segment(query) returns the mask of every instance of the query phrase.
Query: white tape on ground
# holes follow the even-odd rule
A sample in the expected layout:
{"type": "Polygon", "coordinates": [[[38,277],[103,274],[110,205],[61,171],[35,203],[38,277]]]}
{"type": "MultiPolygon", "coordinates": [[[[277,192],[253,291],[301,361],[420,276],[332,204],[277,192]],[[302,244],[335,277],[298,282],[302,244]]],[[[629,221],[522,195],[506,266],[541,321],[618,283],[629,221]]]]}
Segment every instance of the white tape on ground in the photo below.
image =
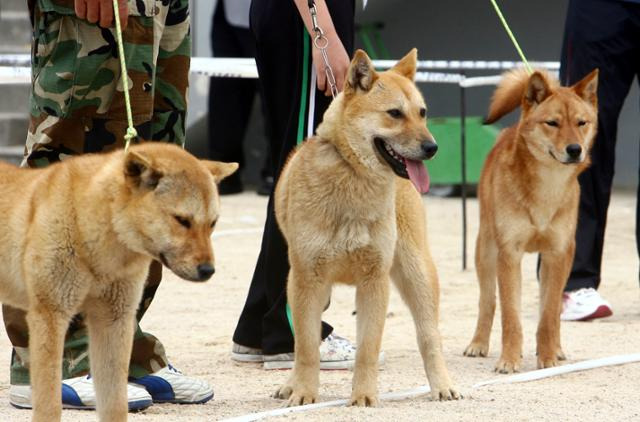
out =
{"type": "Polygon", "coordinates": [[[501,377],[490,380],[477,383],[471,388],[477,388],[488,385],[523,382],[532,381],[555,376],[568,373],[582,371],[607,366],[612,366],[636,362],[640,362],[640,354],[630,354],[626,355],[620,355],[590,360],[554,367],[537,370],[505,377],[501,377]]]}
{"type": "MultiPolygon", "coordinates": [[[[249,414],[232,418],[222,420],[221,422],[250,422],[269,417],[279,416],[291,413],[297,413],[309,410],[315,410],[330,407],[346,406],[349,400],[343,399],[300,406],[292,407],[280,408],[268,411],[249,414]]],[[[430,389],[427,385],[412,390],[397,392],[386,393],[379,396],[380,400],[388,401],[401,400],[430,393],[430,389]]]]}
{"type": "MultiPolygon", "coordinates": [[[[514,383],[532,381],[564,374],[603,367],[625,364],[629,363],[640,362],[640,354],[636,354],[620,355],[583,361],[556,367],[536,370],[525,373],[502,377],[480,382],[473,385],[471,389],[476,389],[488,385],[514,383]]],[[[221,422],[250,422],[260,420],[265,418],[331,407],[343,406],[347,404],[348,400],[335,400],[331,401],[287,408],[280,408],[272,410],[254,413],[222,420],[221,422]]],[[[422,386],[414,389],[398,392],[394,392],[382,394],[378,397],[383,401],[401,400],[430,393],[430,388],[427,386],[422,386]]]]}

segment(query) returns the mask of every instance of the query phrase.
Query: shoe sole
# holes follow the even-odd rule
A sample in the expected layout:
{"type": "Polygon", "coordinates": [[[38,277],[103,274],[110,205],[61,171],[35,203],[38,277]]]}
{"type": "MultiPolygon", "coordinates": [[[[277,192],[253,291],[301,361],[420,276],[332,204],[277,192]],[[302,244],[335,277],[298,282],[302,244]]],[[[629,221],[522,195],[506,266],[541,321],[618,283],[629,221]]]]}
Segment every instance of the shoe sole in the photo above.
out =
{"type": "Polygon", "coordinates": [[[195,404],[203,404],[207,402],[213,398],[214,397],[214,393],[212,393],[201,399],[195,400],[155,400],[154,403],[167,403],[184,405],[195,404]]]}
{"type": "Polygon", "coordinates": [[[587,321],[600,318],[608,317],[612,315],[613,313],[611,309],[608,306],[604,305],[600,305],[596,310],[596,311],[589,315],[580,319],[577,320],[580,321],[587,321]]]}
{"type": "MultiPolygon", "coordinates": [[[[128,402],[129,412],[135,412],[143,410],[153,405],[153,400],[139,400],[141,401],[128,402]]],[[[63,409],[84,410],[95,410],[95,406],[76,406],[63,403],[62,407],[63,409]]],[[[29,410],[33,408],[30,404],[26,405],[9,402],[14,407],[20,409],[29,410]]],[[[213,393],[209,398],[204,401],[206,401],[213,397],[213,393]]]]}
{"type": "Polygon", "coordinates": [[[595,319],[607,317],[613,314],[611,308],[605,305],[600,305],[595,311],[585,316],[579,316],[563,317],[561,314],[561,321],[589,321],[595,319]]]}
{"type": "MultiPolygon", "coordinates": [[[[347,360],[345,361],[324,361],[320,363],[320,370],[352,370],[355,365],[355,360],[347,360]]],[[[286,360],[288,361],[279,361],[275,360],[273,361],[265,360],[263,366],[265,370],[276,370],[293,369],[294,361],[286,360]]],[[[384,352],[380,352],[378,363],[379,367],[383,366],[385,362],[385,356],[384,352]]]]}
{"type": "MultiPolygon", "coordinates": [[[[355,360],[350,360],[346,361],[326,361],[320,363],[320,370],[349,370],[353,369],[355,364],[355,360]]],[[[264,361],[264,370],[276,370],[293,369],[294,363],[293,361],[264,361]]]]}
{"type": "Polygon", "coordinates": [[[242,353],[231,352],[231,359],[235,361],[240,362],[259,363],[264,362],[264,356],[262,355],[254,355],[250,354],[242,353]]]}

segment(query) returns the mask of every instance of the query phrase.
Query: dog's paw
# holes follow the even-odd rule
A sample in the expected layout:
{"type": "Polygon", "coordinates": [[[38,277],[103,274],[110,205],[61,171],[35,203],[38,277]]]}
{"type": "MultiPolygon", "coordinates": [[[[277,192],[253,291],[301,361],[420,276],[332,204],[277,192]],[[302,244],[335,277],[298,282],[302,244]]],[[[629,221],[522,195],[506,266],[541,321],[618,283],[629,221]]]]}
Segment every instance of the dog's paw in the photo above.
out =
{"type": "Polygon", "coordinates": [[[559,361],[555,358],[543,359],[545,358],[538,358],[537,361],[537,368],[540,369],[548,368],[557,366],[559,365],[559,361]]]}
{"type": "Polygon", "coordinates": [[[500,358],[496,365],[495,370],[497,372],[503,374],[515,373],[520,371],[520,364],[521,364],[520,360],[515,360],[500,358]]]}
{"type": "Polygon", "coordinates": [[[288,400],[286,406],[289,407],[297,406],[315,403],[317,398],[317,395],[311,392],[305,392],[296,390],[292,386],[288,385],[284,385],[275,392],[273,396],[274,398],[288,400]]]}
{"type": "Polygon", "coordinates": [[[378,407],[379,403],[378,397],[376,393],[358,393],[354,392],[351,396],[349,403],[350,406],[367,407],[378,407]]]}
{"type": "Polygon", "coordinates": [[[561,348],[559,348],[556,352],[556,356],[559,361],[563,361],[567,359],[566,356],[561,348]]]}
{"type": "Polygon", "coordinates": [[[488,356],[488,344],[484,344],[473,342],[464,350],[463,355],[469,357],[484,357],[488,356]]]}
{"type": "Polygon", "coordinates": [[[433,390],[430,394],[432,400],[436,401],[440,401],[457,400],[462,398],[462,395],[458,392],[456,388],[452,386],[448,386],[450,387],[438,388],[433,390]]]}
{"type": "Polygon", "coordinates": [[[293,391],[293,387],[290,386],[285,384],[277,389],[273,394],[272,397],[278,399],[288,399],[291,395],[293,391]]]}

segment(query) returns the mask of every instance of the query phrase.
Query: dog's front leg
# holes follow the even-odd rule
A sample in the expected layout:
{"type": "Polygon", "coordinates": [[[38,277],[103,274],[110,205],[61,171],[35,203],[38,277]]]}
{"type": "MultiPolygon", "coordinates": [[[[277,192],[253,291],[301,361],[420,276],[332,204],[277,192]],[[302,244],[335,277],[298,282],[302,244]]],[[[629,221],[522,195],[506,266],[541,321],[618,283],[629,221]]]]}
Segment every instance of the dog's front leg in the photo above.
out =
{"type": "Polygon", "coordinates": [[[319,384],[319,368],[320,362],[319,347],[321,339],[321,321],[322,313],[330,294],[330,286],[307,272],[298,272],[292,267],[289,273],[287,289],[287,298],[292,314],[295,341],[294,348],[295,355],[294,368],[287,382],[275,392],[274,398],[288,399],[288,406],[295,406],[313,403],[317,400],[319,384]]]}
{"type": "Polygon", "coordinates": [[[135,312],[140,296],[135,289],[125,288],[119,289],[113,288],[114,292],[107,298],[92,302],[86,311],[86,318],[89,334],[89,347],[91,371],[94,381],[99,421],[126,421],[128,412],[127,393],[127,380],[134,333],[135,312]]]}
{"type": "Polygon", "coordinates": [[[498,373],[507,373],[518,372],[521,366],[523,337],[520,316],[521,290],[521,267],[522,252],[505,247],[498,252],[497,272],[501,309],[502,335],[502,354],[495,368],[498,373]]]}
{"type": "Polygon", "coordinates": [[[27,320],[29,332],[30,373],[32,392],[33,422],[44,422],[57,421],[61,419],[62,401],[61,397],[62,363],[64,337],[69,324],[70,316],[58,311],[43,303],[36,303],[31,306],[27,313],[27,320]]]}
{"type": "Polygon", "coordinates": [[[372,279],[361,281],[356,288],[357,330],[357,347],[353,386],[350,402],[351,405],[360,406],[378,406],[377,388],[378,364],[381,343],[389,297],[389,282],[384,276],[372,279]]]}
{"type": "Polygon", "coordinates": [[[564,360],[565,356],[562,350],[560,335],[560,316],[562,309],[562,293],[569,275],[574,254],[575,244],[572,237],[570,245],[565,252],[550,251],[541,254],[540,289],[540,319],[537,334],[537,364],[538,368],[557,366],[559,360],[564,360]]]}
{"type": "Polygon", "coordinates": [[[461,396],[450,379],[442,353],[441,337],[438,328],[439,287],[437,273],[428,251],[423,251],[424,257],[416,254],[416,247],[400,239],[396,250],[395,261],[392,268],[392,277],[404,301],[410,309],[414,321],[419,349],[423,360],[424,368],[430,385],[432,400],[446,400],[459,399],[461,396]]]}

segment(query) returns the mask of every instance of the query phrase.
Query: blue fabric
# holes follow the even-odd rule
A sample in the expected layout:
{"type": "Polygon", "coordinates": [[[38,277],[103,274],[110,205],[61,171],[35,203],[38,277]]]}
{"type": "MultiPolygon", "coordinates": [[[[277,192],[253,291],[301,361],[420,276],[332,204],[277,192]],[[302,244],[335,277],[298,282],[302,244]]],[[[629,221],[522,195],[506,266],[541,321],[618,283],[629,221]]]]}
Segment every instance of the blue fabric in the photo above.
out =
{"type": "Polygon", "coordinates": [[[134,383],[144,386],[148,393],[151,395],[154,402],[171,401],[175,399],[175,395],[170,383],[163,378],[151,375],[148,375],[143,377],[132,379],[134,383]]]}
{"type": "Polygon", "coordinates": [[[68,405],[77,407],[81,407],[85,406],[76,392],[72,387],[63,383],[62,386],[62,403],[68,405]]]}

